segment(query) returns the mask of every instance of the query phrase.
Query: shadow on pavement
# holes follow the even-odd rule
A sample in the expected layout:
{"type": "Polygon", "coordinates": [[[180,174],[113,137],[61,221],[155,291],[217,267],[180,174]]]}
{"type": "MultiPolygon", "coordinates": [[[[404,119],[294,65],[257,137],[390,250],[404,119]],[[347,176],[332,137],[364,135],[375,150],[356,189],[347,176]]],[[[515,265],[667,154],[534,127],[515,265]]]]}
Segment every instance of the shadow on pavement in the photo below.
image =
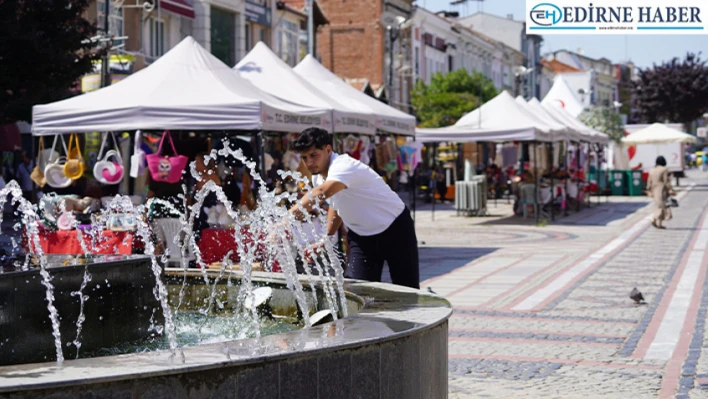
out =
{"type": "Polygon", "coordinates": [[[495,252],[499,248],[471,248],[449,247],[426,247],[424,246],[419,248],[420,276],[420,280],[423,281],[430,279],[449,273],[470,263],[480,258],[495,252]]]}
{"type": "MultiPolygon", "coordinates": [[[[556,225],[602,226],[606,226],[613,222],[627,218],[648,204],[650,200],[647,199],[640,202],[604,202],[600,204],[593,203],[591,208],[586,207],[577,212],[573,209],[568,211],[568,215],[564,216],[562,212],[556,210],[554,222],[550,220],[550,214],[544,216],[539,224],[556,225]]],[[[502,225],[525,226],[533,226],[537,224],[531,211],[526,219],[521,216],[512,215],[498,219],[486,221],[479,224],[489,226],[502,225]]]]}

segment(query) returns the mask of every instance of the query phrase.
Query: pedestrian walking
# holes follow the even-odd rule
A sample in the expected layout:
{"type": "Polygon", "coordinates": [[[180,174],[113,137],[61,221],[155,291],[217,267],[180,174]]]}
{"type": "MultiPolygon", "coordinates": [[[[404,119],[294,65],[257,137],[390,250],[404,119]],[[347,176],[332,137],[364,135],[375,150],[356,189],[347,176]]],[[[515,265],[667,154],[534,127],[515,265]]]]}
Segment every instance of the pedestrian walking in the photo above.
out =
{"type": "Polygon", "coordinates": [[[652,218],[652,225],[659,229],[664,229],[663,222],[670,220],[672,216],[671,209],[667,204],[670,195],[675,195],[670,182],[670,176],[666,166],[666,160],[662,155],[656,158],[656,166],[650,171],[647,183],[647,190],[649,195],[654,199],[655,209],[652,218]]]}
{"type": "Polygon", "coordinates": [[[378,174],[367,165],[345,154],[336,154],[332,148],[332,136],[321,128],[308,128],[302,132],[294,142],[293,146],[313,176],[313,189],[289,210],[300,219],[304,218],[304,213],[310,212],[316,203],[329,202],[327,236],[334,236],[343,222],[348,230],[349,253],[345,277],[371,281],[381,281],[384,261],[388,264],[392,283],[419,289],[419,265],[417,241],[414,223],[408,209],[397,194],[393,192],[378,174]]]}
{"type": "Polygon", "coordinates": [[[708,171],[708,152],[704,152],[702,155],[702,168],[704,172],[708,171]]]}

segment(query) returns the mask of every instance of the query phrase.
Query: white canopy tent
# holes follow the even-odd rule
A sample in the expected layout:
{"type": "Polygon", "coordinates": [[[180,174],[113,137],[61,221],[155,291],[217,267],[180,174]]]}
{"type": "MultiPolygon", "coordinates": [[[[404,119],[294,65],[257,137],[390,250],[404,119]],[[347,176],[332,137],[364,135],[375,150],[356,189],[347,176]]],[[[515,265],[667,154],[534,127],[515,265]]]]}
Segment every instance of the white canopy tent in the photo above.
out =
{"type": "Polygon", "coordinates": [[[515,100],[516,102],[527,114],[558,132],[553,134],[553,140],[555,141],[572,140],[582,135],[574,129],[553,119],[542,107],[535,108],[531,103],[526,101],[523,97],[517,96],[515,100]]]}
{"type": "Polygon", "coordinates": [[[559,105],[551,103],[540,103],[535,98],[530,101],[535,103],[539,106],[543,108],[549,115],[559,122],[574,129],[582,135],[582,136],[575,138],[576,141],[585,141],[598,144],[605,144],[609,143],[609,136],[601,132],[596,131],[582,123],[577,118],[572,116],[567,110],[559,105]]]}
{"type": "Polygon", "coordinates": [[[581,114],[584,109],[583,105],[577,98],[570,86],[561,75],[556,75],[553,85],[542,101],[542,105],[558,105],[565,109],[573,118],[577,118],[581,114]]]}
{"type": "Polygon", "coordinates": [[[298,74],[263,43],[259,42],[234,68],[245,78],[266,92],[283,100],[319,109],[326,109],[330,110],[333,123],[333,132],[338,132],[372,134],[376,134],[376,118],[370,110],[357,109],[340,103],[316,87],[298,74]]]}
{"type": "Polygon", "coordinates": [[[339,103],[363,113],[372,113],[376,119],[375,127],[380,130],[403,135],[414,135],[416,124],[415,117],[390,106],[357,90],[323,66],[311,55],[307,55],[293,70],[313,85],[319,88],[329,97],[339,103]]]}
{"type": "Polygon", "coordinates": [[[148,67],[115,84],[102,89],[58,102],[33,107],[32,131],[36,136],[70,132],[84,132],[151,129],[194,130],[254,130],[295,131],[314,125],[330,129],[328,111],[324,108],[310,108],[276,98],[260,90],[202,47],[192,37],[188,37],[148,67]]]}
{"type": "Polygon", "coordinates": [[[534,117],[529,115],[527,111],[519,106],[511,95],[504,90],[500,94],[477,109],[465,115],[453,126],[429,129],[421,128],[416,129],[416,136],[419,141],[426,142],[452,141],[463,142],[499,142],[522,141],[538,141],[549,142],[554,140],[553,134],[563,133],[553,129],[534,117]]]}
{"type": "Polygon", "coordinates": [[[687,134],[659,123],[655,123],[647,127],[631,134],[622,139],[622,143],[626,145],[650,144],[673,143],[693,143],[697,142],[697,138],[693,135],[687,134]]]}

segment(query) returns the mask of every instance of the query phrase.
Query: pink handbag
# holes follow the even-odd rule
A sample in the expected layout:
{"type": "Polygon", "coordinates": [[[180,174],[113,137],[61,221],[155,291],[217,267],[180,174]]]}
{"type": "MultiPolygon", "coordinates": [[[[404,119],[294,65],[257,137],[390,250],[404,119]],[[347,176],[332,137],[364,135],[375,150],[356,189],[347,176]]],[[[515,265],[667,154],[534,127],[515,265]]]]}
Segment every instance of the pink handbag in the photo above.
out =
{"type": "Polygon", "coordinates": [[[186,156],[177,154],[171,135],[169,131],[165,131],[162,136],[157,152],[146,156],[146,158],[151,177],[154,181],[173,183],[179,182],[183,171],[186,167],[188,160],[186,156]],[[166,136],[168,137],[173,150],[174,156],[167,156],[161,155],[162,146],[166,136]]]}

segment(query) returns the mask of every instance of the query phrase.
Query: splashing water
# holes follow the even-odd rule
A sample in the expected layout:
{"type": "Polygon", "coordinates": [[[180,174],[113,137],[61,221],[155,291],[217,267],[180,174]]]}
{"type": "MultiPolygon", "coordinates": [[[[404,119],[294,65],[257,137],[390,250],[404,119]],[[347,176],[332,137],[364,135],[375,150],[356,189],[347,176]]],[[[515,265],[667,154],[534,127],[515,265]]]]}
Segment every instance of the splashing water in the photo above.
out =
{"type": "MultiPolygon", "coordinates": [[[[229,200],[221,187],[209,180],[194,194],[194,203],[189,207],[187,203],[187,188],[183,184],[182,211],[169,201],[149,199],[145,205],[133,205],[128,196],[117,196],[107,204],[100,221],[92,217],[90,229],[80,229],[77,220],[73,222],[81,249],[87,255],[102,247],[103,231],[111,217],[129,217],[135,220],[136,235],[145,244],[144,253],[151,258],[151,269],[155,278],[154,296],[160,301],[165,326],[155,325],[154,331],[166,334],[171,361],[177,357],[184,361],[184,356],[177,338],[177,325],[190,317],[181,316],[190,261],[194,261],[210,294],[197,312],[207,318],[214,306],[222,308],[217,295],[217,284],[228,276],[227,287],[232,287],[231,276],[238,276],[241,282],[235,297],[236,303],[231,305],[236,311],[230,322],[242,336],[260,337],[262,325],[256,307],[246,305],[254,301],[254,287],[253,274],[259,264],[265,271],[281,273],[294,297],[304,326],[310,326],[309,314],[318,306],[317,289],[319,285],[334,319],[347,316],[346,298],[343,287],[343,271],[336,248],[323,231],[318,231],[316,225],[327,226],[326,213],[318,203],[314,204],[312,213],[304,214],[304,220],[298,221],[282,203],[294,203],[298,199],[295,193],[269,191],[254,162],[246,158],[240,150],[233,150],[226,144],[222,150],[214,150],[204,158],[205,164],[220,157],[233,157],[244,165],[253,182],[258,201],[254,211],[242,212],[229,200]],[[234,223],[231,239],[237,244],[220,263],[217,273],[211,274],[197,243],[197,233],[192,229],[208,195],[213,194],[234,223]],[[171,254],[167,250],[160,258],[156,255],[152,229],[144,217],[153,205],[160,205],[178,217],[181,229],[174,237],[164,237],[172,240],[178,250],[171,254]],[[169,254],[178,257],[184,276],[175,307],[170,307],[166,285],[162,279],[162,264],[167,264],[169,254]],[[302,262],[302,274],[298,274],[298,259],[304,260],[312,257],[312,263],[302,262]],[[239,258],[238,265],[232,263],[232,254],[239,258]]],[[[47,260],[42,251],[39,236],[39,213],[44,204],[33,205],[24,199],[18,183],[10,182],[0,193],[0,210],[10,197],[18,207],[22,222],[16,229],[24,227],[31,255],[39,262],[59,364],[64,360],[59,329],[59,316],[55,307],[52,278],[46,269],[47,260]]],[[[80,315],[76,321],[76,336],[67,346],[74,345],[79,356],[85,308],[90,296],[85,291],[92,279],[87,261],[81,285],[71,296],[78,298],[80,315]]],[[[310,182],[298,173],[278,171],[282,179],[291,179],[307,191],[311,190],[310,182]]],[[[188,171],[196,181],[203,181],[193,161],[188,171]]],[[[58,201],[58,207],[63,212],[67,211],[65,201],[58,201]]],[[[204,325],[202,321],[195,333],[200,339],[204,325]]],[[[28,268],[31,256],[26,256],[24,268],[28,268]]],[[[13,250],[18,248],[13,239],[13,250]]],[[[229,356],[227,347],[224,355],[229,356]]]]}

